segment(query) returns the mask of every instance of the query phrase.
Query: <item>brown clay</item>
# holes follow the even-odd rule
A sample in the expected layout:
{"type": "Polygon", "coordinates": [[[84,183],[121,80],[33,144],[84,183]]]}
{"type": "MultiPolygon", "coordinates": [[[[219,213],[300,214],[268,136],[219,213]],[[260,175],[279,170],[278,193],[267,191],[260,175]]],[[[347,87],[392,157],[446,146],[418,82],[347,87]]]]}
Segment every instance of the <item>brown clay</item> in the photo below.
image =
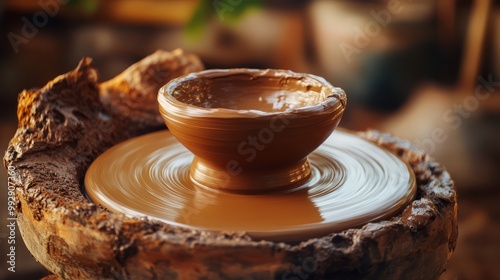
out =
{"type": "MultiPolygon", "coordinates": [[[[377,222],[297,243],[286,243],[254,240],[244,232],[209,232],[187,229],[152,220],[128,217],[108,211],[85,198],[81,191],[84,174],[93,160],[110,146],[130,137],[157,129],[157,111],[144,112],[153,117],[141,120],[138,113],[121,115],[112,113],[121,111],[113,104],[123,104],[133,112],[134,95],[126,91],[121,92],[121,100],[107,103],[101,102],[95,69],[87,58],[73,71],[58,78],[39,90],[26,91],[20,94],[18,111],[19,127],[5,155],[4,165],[11,168],[11,184],[15,186],[17,222],[25,243],[35,258],[56,275],[64,279],[159,279],[291,279],[298,277],[313,279],[436,279],[444,269],[451,253],[455,249],[457,234],[457,206],[455,189],[449,174],[437,163],[412,144],[389,135],[371,131],[359,135],[381,147],[393,152],[409,163],[416,176],[417,192],[415,199],[399,215],[377,222]]],[[[176,61],[181,60],[197,64],[183,55],[169,56],[176,61]]],[[[141,80],[133,80],[130,88],[141,88],[141,80]]]]}
{"type": "Polygon", "coordinates": [[[326,139],[339,123],[346,105],[346,94],[339,88],[335,88],[322,78],[306,74],[299,74],[284,70],[273,70],[237,69],[221,70],[215,69],[195,73],[173,80],[160,90],[158,97],[160,112],[173,135],[195,155],[190,174],[193,181],[199,186],[228,191],[258,192],[300,185],[309,179],[311,171],[306,157],[326,139]]]}
{"type": "Polygon", "coordinates": [[[372,221],[394,217],[414,198],[416,188],[413,173],[406,164],[393,155],[371,143],[346,132],[336,132],[308,157],[312,167],[312,177],[301,185],[283,190],[256,194],[231,193],[199,187],[190,180],[189,170],[193,156],[167,130],[134,138],[113,147],[96,159],[88,169],[85,179],[85,189],[91,200],[113,211],[139,217],[145,216],[171,224],[204,231],[244,231],[253,238],[277,241],[299,241],[360,226],[372,221]]]}

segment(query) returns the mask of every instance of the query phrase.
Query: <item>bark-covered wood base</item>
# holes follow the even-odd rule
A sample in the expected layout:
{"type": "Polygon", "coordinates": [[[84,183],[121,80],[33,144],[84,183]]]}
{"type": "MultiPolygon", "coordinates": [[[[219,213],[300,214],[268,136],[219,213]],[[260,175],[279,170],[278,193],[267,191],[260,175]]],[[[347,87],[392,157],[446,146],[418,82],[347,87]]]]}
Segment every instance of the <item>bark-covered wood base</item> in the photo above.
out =
{"type": "Polygon", "coordinates": [[[19,127],[5,155],[4,165],[9,168],[17,200],[16,211],[20,231],[27,246],[35,258],[57,276],[64,279],[99,279],[108,278],[131,279],[415,279],[435,279],[442,273],[456,244],[457,234],[457,205],[454,185],[447,172],[420,149],[408,142],[374,131],[359,133],[364,137],[396,153],[410,163],[417,177],[418,189],[417,198],[399,215],[389,220],[368,224],[358,229],[352,229],[295,244],[253,240],[243,232],[229,233],[211,233],[189,230],[146,219],[130,218],[108,211],[86,199],[82,193],[82,184],[85,171],[93,160],[110,146],[131,137],[164,127],[156,106],[156,95],[158,88],[172,78],[185,73],[201,70],[203,66],[195,56],[184,54],[180,51],[168,52],[159,51],[128,69],[113,80],[100,84],[90,59],[83,59],[75,70],[56,78],[41,89],[23,91],[20,95],[18,111],[19,127]]]}

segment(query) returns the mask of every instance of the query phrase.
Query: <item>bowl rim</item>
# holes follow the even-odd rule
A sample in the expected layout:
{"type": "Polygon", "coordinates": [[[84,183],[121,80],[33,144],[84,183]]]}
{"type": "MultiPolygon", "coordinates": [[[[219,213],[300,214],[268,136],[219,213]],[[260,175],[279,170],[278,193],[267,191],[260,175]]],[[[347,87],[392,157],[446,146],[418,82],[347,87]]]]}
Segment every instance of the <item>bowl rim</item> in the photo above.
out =
{"type": "Polygon", "coordinates": [[[294,72],[290,70],[278,69],[231,68],[229,69],[211,69],[195,72],[173,79],[159,89],[157,98],[162,115],[165,113],[195,117],[220,118],[254,118],[301,115],[309,116],[312,114],[336,113],[341,112],[345,109],[347,102],[347,98],[343,89],[333,86],[325,78],[311,74],[294,72]],[[297,107],[281,111],[270,112],[257,109],[245,110],[240,110],[224,108],[209,108],[196,106],[180,101],[172,95],[175,89],[181,84],[201,77],[209,78],[234,75],[237,74],[247,74],[257,76],[285,77],[307,78],[319,83],[323,90],[328,90],[330,93],[323,101],[315,104],[297,107]]]}

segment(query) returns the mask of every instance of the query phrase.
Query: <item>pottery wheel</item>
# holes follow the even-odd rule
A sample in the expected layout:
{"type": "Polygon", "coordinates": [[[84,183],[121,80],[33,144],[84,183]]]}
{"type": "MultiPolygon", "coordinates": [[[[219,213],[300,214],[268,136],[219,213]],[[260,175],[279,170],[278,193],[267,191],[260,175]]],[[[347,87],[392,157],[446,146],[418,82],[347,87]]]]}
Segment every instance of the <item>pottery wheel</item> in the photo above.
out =
{"type": "Polygon", "coordinates": [[[189,228],[214,231],[244,231],[253,237],[259,239],[288,241],[305,239],[360,226],[369,222],[391,217],[397,214],[413,199],[416,191],[415,176],[409,166],[393,154],[359,137],[343,131],[336,131],[315,151],[309,157],[312,170],[311,179],[301,186],[285,191],[252,195],[213,191],[195,186],[189,179],[189,167],[194,156],[177,141],[169,131],[160,131],[131,139],[112,147],[96,159],[88,169],[85,179],[86,192],[90,199],[110,210],[132,216],[144,216],[170,224],[189,228]]]}

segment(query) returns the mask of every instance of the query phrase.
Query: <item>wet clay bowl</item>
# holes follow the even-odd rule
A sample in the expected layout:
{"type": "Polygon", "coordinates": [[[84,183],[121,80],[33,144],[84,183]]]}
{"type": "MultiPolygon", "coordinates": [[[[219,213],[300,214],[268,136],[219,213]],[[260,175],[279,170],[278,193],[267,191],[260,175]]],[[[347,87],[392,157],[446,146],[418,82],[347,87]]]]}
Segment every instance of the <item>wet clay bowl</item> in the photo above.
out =
{"type": "Polygon", "coordinates": [[[171,81],[160,89],[158,96],[160,112],[172,134],[188,149],[195,155],[190,171],[190,178],[197,185],[214,189],[241,192],[254,192],[287,188],[300,185],[310,177],[311,171],[307,156],[329,137],[340,121],[346,105],[346,94],[339,88],[334,87],[322,78],[308,74],[300,74],[284,70],[228,69],[224,70],[214,69],[189,74],[171,81]]]}

